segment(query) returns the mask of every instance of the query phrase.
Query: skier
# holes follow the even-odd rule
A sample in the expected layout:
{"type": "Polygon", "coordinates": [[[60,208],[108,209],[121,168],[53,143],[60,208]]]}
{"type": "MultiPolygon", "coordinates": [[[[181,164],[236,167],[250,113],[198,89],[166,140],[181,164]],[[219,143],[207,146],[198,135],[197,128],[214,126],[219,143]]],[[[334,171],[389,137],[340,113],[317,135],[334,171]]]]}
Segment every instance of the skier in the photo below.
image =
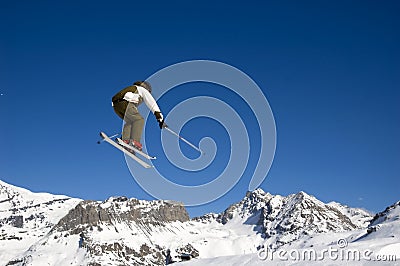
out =
{"type": "Polygon", "coordinates": [[[167,127],[167,126],[164,122],[164,118],[155,100],[151,94],[152,88],[149,82],[145,81],[136,81],[132,85],[125,88],[120,91],[112,97],[112,105],[117,115],[125,121],[122,134],[122,140],[126,143],[134,146],[137,150],[142,150],[141,138],[144,125],[144,120],[138,111],[138,107],[143,101],[155,116],[159,124],[160,129],[167,127]]]}

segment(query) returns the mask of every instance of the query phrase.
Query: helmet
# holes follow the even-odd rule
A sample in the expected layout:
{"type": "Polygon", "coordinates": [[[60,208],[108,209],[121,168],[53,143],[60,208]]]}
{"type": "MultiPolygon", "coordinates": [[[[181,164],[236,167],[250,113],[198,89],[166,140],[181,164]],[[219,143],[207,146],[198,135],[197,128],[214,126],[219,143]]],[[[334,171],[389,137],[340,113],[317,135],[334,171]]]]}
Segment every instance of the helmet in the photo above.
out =
{"type": "Polygon", "coordinates": [[[149,91],[150,93],[152,92],[152,88],[149,82],[145,81],[135,81],[133,85],[141,86],[142,87],[149,91]]]}

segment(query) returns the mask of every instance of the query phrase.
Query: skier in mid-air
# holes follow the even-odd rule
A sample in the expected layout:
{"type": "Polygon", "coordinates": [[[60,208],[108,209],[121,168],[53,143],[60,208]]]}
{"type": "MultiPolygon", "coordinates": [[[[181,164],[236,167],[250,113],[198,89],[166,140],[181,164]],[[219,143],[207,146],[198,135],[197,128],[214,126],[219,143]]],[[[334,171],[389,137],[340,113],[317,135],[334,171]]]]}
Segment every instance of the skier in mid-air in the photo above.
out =
{"type": "Polygon", "coordinates": [[[169,132],[174,135],[194,149],[203,154],[201,150],[190,142],[171,129],[165,124],[163,115],[156,101],[151,94],[152,88],[148,81],[136,81],[136,82],[120,91],[112,97],[112,105],[117,115],[125,121],[122,134],[122,138],[116,138],[114,141],[112,138],[120,134],[116,134],[110,137],[105,133],[101,131],[100,134],[103,140],[96,142],[99,144],[104,141],[110,144],[124,153],[145,168],[150,168],[153,166],[144,160],[154,160],[157,158],[148,154],[142,150],[141,138],[145,121],[138,111],[138,106],[143,102],[145,102],[147,106],[154,115],[159,124],[160,129],[165,129],[169,132]]]}
{"type": "Polygon", "coordinates": [[[164,118],[157,103],[151,94],[152,88],[149,82],[145,81],[136,81],[132,85],[125,88],[120,91],[112,97],[112,105],[117,115],[125,121],[122,134],[122,139],[125,143],[133,146],[138,150],[142,150],[141,138],[144,125],[144,119],[138,111],[138,107],[143,101],[155,116],[159,124],[160,129],[164,128],[167,126],[164,122],[164,118]]]}

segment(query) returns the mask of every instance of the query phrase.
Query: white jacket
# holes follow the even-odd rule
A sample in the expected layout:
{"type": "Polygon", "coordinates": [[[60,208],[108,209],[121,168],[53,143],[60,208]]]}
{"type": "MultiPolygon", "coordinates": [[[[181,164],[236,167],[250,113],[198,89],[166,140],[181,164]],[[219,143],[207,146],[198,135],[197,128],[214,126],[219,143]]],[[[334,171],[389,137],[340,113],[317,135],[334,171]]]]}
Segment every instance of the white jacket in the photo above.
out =
{"type": "Polygon", "coordinates": [[[152,95],[151,95],[149,91],[142,87],[136,85],[137,89],[136,93],[131,92],[127,92],[124,96],[123,99],[128,101],[137,105],[141,104],[144,101],[146,105],[154,115],[155,112],[161,112],[160,109],[152,95]]]}

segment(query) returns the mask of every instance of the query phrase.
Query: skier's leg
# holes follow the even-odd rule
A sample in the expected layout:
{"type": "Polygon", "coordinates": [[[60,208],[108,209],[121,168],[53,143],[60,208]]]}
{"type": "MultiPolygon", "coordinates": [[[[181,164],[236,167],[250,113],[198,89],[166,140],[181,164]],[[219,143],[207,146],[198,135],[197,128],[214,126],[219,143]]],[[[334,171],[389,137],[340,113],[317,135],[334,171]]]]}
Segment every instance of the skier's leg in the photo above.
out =
{"type": "Polygon", "coordinates": [[[122,136],[122,140],[129,140],[131,139],[130,135],[131,137],[132,127],[132,123],[125,120],[124,126],[123,127],[122,136]]]}
{"type": "Polygon", "coordinates": [[[129,140],[130,138],[132,125],[132,121],[130,119],[129,115],[126,115],[126,112],[128,104],[124,102],[117,102],[119,103],[114,103],[113,107],[115,112],[120,118],[124,120],[125,123],[124,124],[122,134],[122,139],[125,140],[129,140]]]}
{"type": "Polygon", "coordinates": [[[144,119],[140,114],[138,111],[133,118],[133,125],[131,133],[131,138],[135,141],[140,142],[143,130],[144,124],[144,119]]]}
{"type": "Polygon", "coordinates": [[[134,140],[135,141],[140,142],[144,125],[144,120],[143,118],[138,111],[137,107],[135,105],[131,104],[127,108],[125,116],[125,121],[130,124],[130,139],[134,140]]]}

